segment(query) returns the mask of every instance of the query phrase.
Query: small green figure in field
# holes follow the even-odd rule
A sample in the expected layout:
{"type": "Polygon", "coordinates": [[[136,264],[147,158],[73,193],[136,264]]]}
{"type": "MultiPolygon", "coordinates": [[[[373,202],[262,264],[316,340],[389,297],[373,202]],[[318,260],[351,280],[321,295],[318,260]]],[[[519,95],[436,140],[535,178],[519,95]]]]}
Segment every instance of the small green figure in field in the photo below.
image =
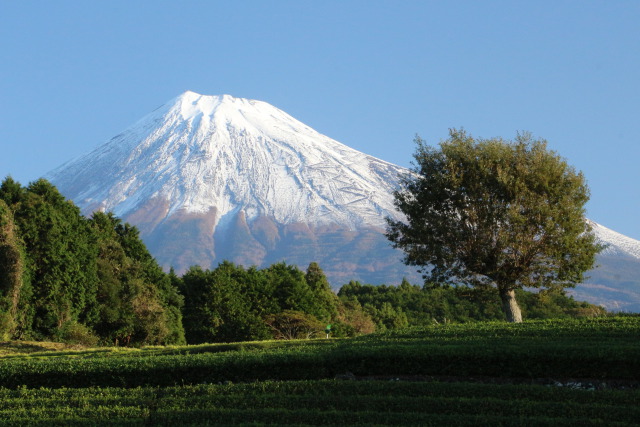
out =
{"type": "Polygon", "coordinates": [[[331,325],[329,325],[331,324],[327,325],[325,331],[327,340],[329,337],[330,332],[331,334],[331,325]]]}

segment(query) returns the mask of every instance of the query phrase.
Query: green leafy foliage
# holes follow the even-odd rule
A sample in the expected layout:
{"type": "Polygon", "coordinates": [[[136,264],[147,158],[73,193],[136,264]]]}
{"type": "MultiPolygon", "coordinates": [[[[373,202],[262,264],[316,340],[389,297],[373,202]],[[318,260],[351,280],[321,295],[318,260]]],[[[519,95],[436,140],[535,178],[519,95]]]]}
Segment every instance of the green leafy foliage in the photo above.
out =
{"type": "Polygon", "coordinates": [[[67,321],[93,322],[97,313],[97,303],[95,297],[95,287],[97,280],[95,259],[97,255],[87,220],[81,216],[78,208],[62,197],[55,187],[42,179],[30,184],[27,188],[21,189],[18,184],[7,178],[3,184],[0,194],[7,203],[11,202],[10,207],[26,251],[26,268],[29,273],[33,293],[30,302],[34,312],[31,325],[25,327],[36,336],[50,336],[67,321]]]}
{"type": "MultiPolygon", "coordinates": [[[[422,287],[409,284],[405,279],[400,286],[380,286],[368,285],[353,281],[341,288],[338,295],[343,303],[354,299],[374,321],[378,331],[401,328],[407,326],[423,326],[441,323],[493,320],[504,320],[505,316],[501,309],[501,302],[497,293],[490,289],[463,287],[430,286],[426,285],[422,287]]],[[[530,319],[539,319],[604,316],[606,312],[603,308],[584,302],[579,302],[566,295],[562,290],[555,289],[541,292],[518,290],[516,293],[524,314],[530,319]]]]}
{"type": "Polygon", "coordinates": [[[405,263],[424,267],[423,273],[428,282],[465,284],[483,288],[495,287],[499,292],[508,321],[521,321],[520,311],[516,302],[514,291],[523,287],[553,289],[574,286],[583,279],[583,273],[592,266],[599,248],[584,216],[584,206],[590,196],[585,179],[555,153],[548,150],[544,140],[535,140],[528,134],[520,135],[512,142],[496,139],[475,139],[463,131],[451,130],[449,139],[440,143],[440,150],[431,147],[416,137],[415,170],[403,179],[401,189],[395,193],[395,206],[406,215],[406,222],[389,219],[387,235],[396,247],[405,250],[405,263]]]}
{"type": "Polygon", "coordinates": [[[0,412],[0,425],[12,425],[37,421],[53,423],[112,425],[178,425],[252,425],[256,424],[291,425],[569,425],[633,425],[639,414],[635,401],[637,393],[625,393],[613,390],[594,392],[537,386],[459,383],[367,381],[324,381],[265,382],[247,384],[205,385],[159,388],[141,388],[39,389],[1,390],[0,395],[4,405],[0,412]]]}
{"type": "Polygon", "coordinates": [[[96,213],[92,219],[85,218],[74,204],[63,197],[53,185],[42,179],[32,183],[26,188],[7,177],[0,186],[0,219],[3,225],[0,235],[0,261],[7,265],[2,269],[0,299],[0,322],[4,334],[24,338],[44,338],[91,344],[97,341],[126,344],[184,343],[184,334],[181,321],[182,298],[169,277],[161,269],[141,241],[136,228],[122,222],[112,214],[96,213]]]}
{"type": "Polygon", "coordinates": [[[0,366],[0,383],[7,387],[26,385],[30,387],[149,386],[166,386],[207,382],[320,379],[334,377],[349,372],[356,376],[437,376],[511,378],[547,381],[582,378],[605,382],[623,380],[632,382],[640,380],[640,347],[637,342],[637,335],[640,330],[640,317],[595,318],[531,321],[520,324],[497,322],[437,325],[374,334],[352,339],[325,339],[297,341],[279,341],[182,347],[173,349],[151,348],[142,351],[118,353],[93,351],[70,353],[68,358],[38,356],[6,358],[0,366]]]}
{"type": "MultiPolygon", "coordinates": [[[[2,267],[0,278],[0,332],[4,338],[26,338],[49,339],[78,344],[146,345],[240,341],[273,338],[307,338],[323,332],[326,324],[332,324],[331,337],[345,337],[430,323],[502,318],[494,295],[488,289],[415,287],[405,281],[398,287],[377,287],[351,282],[340,291],[340,298],[333,293],[318,263],[311,263],[305,273],[295,266],[280,262],[263,269],[242,267],[226,261],[211,271],[193,267],[180,278],[173,271],[165,274],[141,241],[137,228],[122,221],[111,213],[95,212],[90,219],[83,217],[78,208],[59,194],[55,187],[42,179],[24,187],[7,177],[0,187],[0,261],[2,267]]],[[[524,294],[526,315],[537,317],[603,314],[592,306],[578,303],[549,291],[535,296],[524,294]]]]}
{"type": "Polygon", "coordinates": [[[72,425],[76,424],[111,425],[295,424],[316,425],[636,425],[640,412],[639,370],[640,348],[637,342],[640,316],[628,316],[573,320],[529,321],[519,324],[492,322],[433,326],[381,333],[352,339],[296,341],[277,341],[178,347],[154,347],[139,349],[101,349],[5,357],[0,364],[0,425],[72,425]]]}
{"type": "MultiPolygon", "coordinates": [[[[190,343],[217,342],[263,339],[270,337],[291,338],[299,334],[281,333],[280,328],[275,326],[294,312],[306,320],[305,325],[317,327],[317,333],[325,328],[318,320],[329,321],[336,317],[338,312],[338,300],[331,290],[322,271],[314,262],[306,275],[295,266],[278,263],[262,270],[251,268],[247,270],[240,266],[225,261],[213,270],[203,270],[199,267],[192,267],[181,279],[181,288],[185,296],[184,321],[187,338],[190,343]]],[[[314,333],[310,330],[300,336],[314,333]]]]}
{"type": "Polygon", "coordinates": [[[76,344],[89,347],[98,345],[99,339],[91,329],[84,325],[75,321],[67,321],[56,331],[56,335],[54,337],[57,341],[69,344],[76,344]]]}
{"type": "Polygon", "coordinates": [[[223,262],[215,269],[211,271],[193,267],[182,277],[182,287],[185,297],[184,322],[187,339],[191,343],[238,341],[256,339],[264,339],[270,336],[268,329],[261,318],[261,314],[270,307],[269,295],[264,295],[264,288],[259,285],[264,284],[263,275],[255,269],[246,270],[229,262],[223,262]]]}
{"type": "Polygon", "coordinates": [[[149,253],[140,239],[136,228],[126,224],[112,214],[95,212],[91,220],[92,229],[96,237],[99,250],[98,268],[99,282],[98,298],[101,312],[100,318],[95,327],[102,337],[113,343],[128,344],[132,342],[148,344],[181,343],[185,342],[181,316],[182,298],[170,277],[163,272],[149,253]]]}
{"type": "Polygon", "coordinates": [[[286,310],[281,313],[273,314],[266,317],[265,322],[272,330],[276,339],[308,339],[318,336],[324,328],[324,324],[318,320],[315,316],[296,311],[286,310]]]}
{"type": "Polygon", "coordinates": [[[347,337],[365,334],[370,334],[376,330],[376,325],[370,315],[365,312],[360,303],[356,297],[341,297],[338,307],[338,314],[332,325],[331,335],[335,337],[347,337]]]}
{"type": "Polygon", "coordinates": [[[19,323],[25,319],[25,312],[21,308],[20,301],[24,299],[23,287],[27,279],[25,273],[23,245],[18,236],[12,213],[4,201],[0,198],[0,340],[7,340],[13,338],[19,329],[19,323]]]}
{"type": "Polygon", "coordinates": [[[329,321],[336,318],[338,314],[337,308],[339,303],[336,295],[332,290],[323,271],[316,262],[312,262],[308,267],[305,275],[305,279],[313,294],[316,300],[315,316],[324,321],[329,321]]]}
{"type": "MultiPolygon", "coordinates": [[[[285,312],[298,312],[307,319],[320,319],[323,323],[337,320],[339,303],[320,267],[313,262],[306,273],[291,265],[278,263],[262,270],[238,266],[225,261],[212,271],[193,267],[182,277],[164,273],[143,243],[136,228],[122,221],[111,213],[95,212],[90,219],[83,217],[77,207],[65,198],[47,181],[39,180],[25,187],[7,177],[0,187],[0,217],[2,224],[0,239],[0,260],[3,264],[0,291],[0,330],[5,338],[16,337],[59,340],[65,342],[92,344],[97,340],[115,345],[176,344],[185,343],[185,327],[190,342],[219,342],[270,338],[275,332],[265,321],[285,312]]],[[[338,328],[338,334],[356,333],[357,328],[338,328]]]]}

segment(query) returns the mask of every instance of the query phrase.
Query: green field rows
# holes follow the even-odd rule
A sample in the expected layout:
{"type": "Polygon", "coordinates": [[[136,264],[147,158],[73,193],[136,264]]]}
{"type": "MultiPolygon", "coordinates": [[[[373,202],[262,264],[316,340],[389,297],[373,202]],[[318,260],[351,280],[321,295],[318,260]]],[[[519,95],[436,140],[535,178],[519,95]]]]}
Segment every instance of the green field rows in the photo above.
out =
{"type": "Polygon", "coordinates": [[[95,420],[108,424],[124,422],[181,423],[230,423],[259,421],[268,424],[339,424],[430,425],[436,421],[468,425],[478,422],[509,423],[518,420],[533,424],[556,423],[570,425],[608,423],[632,424],[640,418],[640,393],[615,390],[588,391],[546,386],[428,382],[323,380],[319,381],[270,382],[244,384],[186,386],[161,388],[154,387],[138,388],[34,389],[0,390],[1,405],[0,418],[5,425],[28,422],[37,419],[43,422],[76,422],[95,420]]]}
{"type": "Polygon", "coordinates": [[[323,379],[349,372],[357,376],[474,376],[529,379],[542,378],[588,378],[602,381],[623,379],[629,381],[640,381],[640,346],[635,337],[640,336],[637,318],[623,318],[619,324],[605,318],[602,322],[582,322],[567,326],[560,322],[533,322],[520,325],[488,324],[472,324],[415,329],[409,333],[383,334],[351,340],[314,340],[297,342],[293,345],[268,342],[262,346],[249,343],[245,345],[227,345],[177,348],[168,353],[160,349],[127,353],[88,353],[68,354],[64,357],[38,356],[6,358],[0,366],[0,384],[6,387],[74,387],[107,386],[116,387],[165,386],[233,381],[323,379]]]}
{"type": "Polygon", "coordinates": [[[0,425],[439,425],[637,425],[640,415],[640,317],[622,317],[572,321],[543,321],[512,325],[501,323],[478,323],[463,325],[445,325],[368,336],[355,339],[248,343],[132,349],[88,349],[75,351],[16,354],[0,358],[0,425]]]}

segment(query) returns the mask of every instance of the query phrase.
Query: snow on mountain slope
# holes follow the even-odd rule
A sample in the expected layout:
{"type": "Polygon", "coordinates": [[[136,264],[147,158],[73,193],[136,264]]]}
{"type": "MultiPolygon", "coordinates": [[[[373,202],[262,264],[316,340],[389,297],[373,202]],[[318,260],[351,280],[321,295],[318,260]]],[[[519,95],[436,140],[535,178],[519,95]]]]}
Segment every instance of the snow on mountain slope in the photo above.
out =
{"type": "Polygon", "coordinates": [[[600,255],[613,256],[628,256],[640,260],[640,241],[631,238],[621,234],[599,224],[589,220],[593,232],[596,236],[598,240],[606,245],[606,246],[600,255]]]}
{"type": "Polygon", "coordinates": [[[205,213],[215,207],[217,213],[214,229],[227,214],[243,210],[249,221],[261,216],[273,217],[278,223],[303,222],[317,224],[339,223],[354,229],[363,226],[384,226],[384,216],[396,216],[391,194],[403,169],[354,150],[317,132],[278,109],[264,102],[235,98],[228,95],[205,96],[192,92],[186,92],[145,117],[107,143],[85,156],[63,165],[49,174],[48,178],[88,213],[97,209],[114,211],[118,216],[125,217],[147,201],[155,198],[168,202],[165,218],[176,212],[205,213]]]}

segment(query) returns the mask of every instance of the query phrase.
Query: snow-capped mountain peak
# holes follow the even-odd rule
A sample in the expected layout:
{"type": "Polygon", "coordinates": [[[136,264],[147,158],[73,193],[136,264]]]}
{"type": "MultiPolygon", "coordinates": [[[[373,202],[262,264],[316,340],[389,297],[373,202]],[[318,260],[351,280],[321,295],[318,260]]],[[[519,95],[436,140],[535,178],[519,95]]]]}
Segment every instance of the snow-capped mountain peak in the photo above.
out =
{"type": "Polygon", "coordinates": [[[316,224],[341,223],[355,229],[362,226],[384,226],[384,216],[396,216],[391,194],[403,169],[359,152],[319,133],[268,103],[225,95],[207,96],[188,91],[160,107],[96,150],[52,172],[48,177],[68,196],[89,212],[97,209],[114,211],[118,216],[126,217],[152,199],[163,203],[165,218],[176,212],[205,213],[215,208],[217,212],[214,228],[227,213],[244,211],[248,220],[261,216],[269,216],[282,223],[301,222],[316,224]]]}

